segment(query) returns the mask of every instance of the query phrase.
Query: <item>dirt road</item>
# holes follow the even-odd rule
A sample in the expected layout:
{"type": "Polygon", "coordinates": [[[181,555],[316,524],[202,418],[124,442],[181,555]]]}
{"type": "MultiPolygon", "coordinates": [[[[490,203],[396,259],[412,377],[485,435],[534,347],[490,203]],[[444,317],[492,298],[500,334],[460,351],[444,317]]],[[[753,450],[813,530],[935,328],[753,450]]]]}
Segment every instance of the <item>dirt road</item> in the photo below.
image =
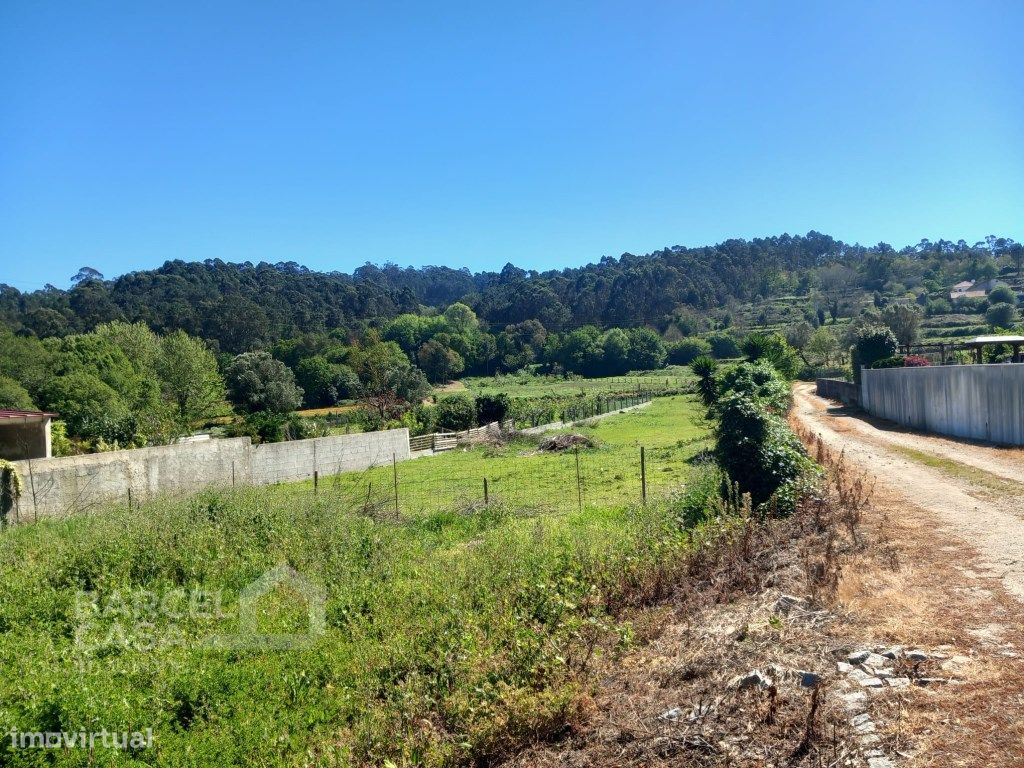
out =
{"type": "Polygon", "coordinates": [[[889,513],[898,513],[900,499],[908,506],[933,516],[936,521],[978,552],[978,565],[986,576],[999,576],[1007,590],[1024,601],[1024,451],[979,445],[899,430],[892,425],[855,414],[815,395],[813,384],[798,384],[795,390],[794,419],[833,448],[844,450],[849,460],[869,473],[876,483],[876,492],[888,501],[889,513]]]}

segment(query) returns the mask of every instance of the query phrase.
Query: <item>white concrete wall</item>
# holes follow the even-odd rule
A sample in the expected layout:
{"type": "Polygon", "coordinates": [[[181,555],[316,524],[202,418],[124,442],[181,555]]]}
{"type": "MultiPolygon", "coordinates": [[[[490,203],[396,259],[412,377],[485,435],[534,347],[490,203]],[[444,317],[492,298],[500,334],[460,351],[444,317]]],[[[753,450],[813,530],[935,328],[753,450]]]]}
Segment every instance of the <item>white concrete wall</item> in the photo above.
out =
{"type": "Polygon", "coordinates": [[[346,471],[357,471],[376,465],[409,458],[408,429],[385,431],[252,446],[249,438],[214,440],[79,456],[14,462],[23,481],[23,495],[11,516],[11,522],[24,522],[42,518],[87,512],[107,502],[127,502],[129,490],[135,502],[165,494],[188,494],[207,487],[225,487],[248,484],[262,485],[312,478],[314,469],[324,476],[346,471]]]}
{"type": "Polygon", "coordinates": [[[939,434],[983,440],[1006,445],[1024,445],[1024,364],[988,364],[960,366],[937,366],[871,370],[862,370],[861,406],[873,415],[892,420],[900,424],[939,434]]]}
{"type": "Polygon", "coordinates": [[[374,466],[391,463],[393,459],[401,461],[410,457],[408,429],[383,431],[252,446],[252,483],[261,485],[312,478],[315,470],[324,476],[350,471],[358,471],[374,466]]]}

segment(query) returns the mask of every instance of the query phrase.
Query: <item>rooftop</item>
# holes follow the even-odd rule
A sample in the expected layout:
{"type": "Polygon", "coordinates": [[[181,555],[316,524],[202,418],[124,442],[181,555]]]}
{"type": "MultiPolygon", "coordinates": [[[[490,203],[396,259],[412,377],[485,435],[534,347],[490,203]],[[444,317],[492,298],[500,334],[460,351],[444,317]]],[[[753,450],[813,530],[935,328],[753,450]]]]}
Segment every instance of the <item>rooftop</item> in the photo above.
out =
{"type": "Polygon", "coordinates": [[[970,345],[997,344],[1019,344],[1024,345],[1024,336],[1016,335],[986,335],[976,337],[965,342],[965,344],[970,345]]]}
{"type": "Polygon", "coordinates": [[[50,418],[55,417],[59,414],[50,412],[18,410],[0,409],[0,420],[5,419],[10,419],[32,417],[46,417],[50,418]]]}

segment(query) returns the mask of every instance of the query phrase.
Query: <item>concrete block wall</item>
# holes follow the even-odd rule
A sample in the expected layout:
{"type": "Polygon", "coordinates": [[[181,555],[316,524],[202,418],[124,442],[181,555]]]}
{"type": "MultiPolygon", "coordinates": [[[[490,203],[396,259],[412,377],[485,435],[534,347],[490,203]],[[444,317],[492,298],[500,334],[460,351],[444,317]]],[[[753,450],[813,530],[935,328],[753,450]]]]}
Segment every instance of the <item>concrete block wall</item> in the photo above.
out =
{"type": "Polygon", "coordinates": [[[239,483],[250,482],[250,440],[246,437],[67,457],[14,462],[23,481],[23,493],[14,512],[17,521],[87,512],[109,501],[127,501],[129,488],[135,501],[140,501],[161,494],[189,493],[210,486],[231,486],[233,478],[239,483]]]}
{"type": "Polygon", "coordinates": [[[911,427],[939,434],[982,440],[1005,445],[1024,445],[1024,364],[988,364],[978,365],[862,370],[861,406],[871,414],[911,427]]]}
{"type": "Polygon", "coordinates": [[[324,476],[350,471],[359,471],[374,466],[391,463],[393,459],[400,461],[410,458],[408,429],[398,429],[385,431],[252,446],[252,482],[257,485],[311,479],[315,470],[324,476]]]}
{"type": "Polygon", "coordinates": [[[262,485],[312,478],[314,469],[324,476],[341,472],[362,470],[372,466],[410,458],[408,429],[386,431],[253,446],[248,438],[214,440],[79,456],[14,462],[23,481],[23,494],[12,514],[12,523],[89,512],[111,502],[127,502],[129,490],[135,502],[166,494],[184,495],[209,487],[253,484],[262,485]]]}

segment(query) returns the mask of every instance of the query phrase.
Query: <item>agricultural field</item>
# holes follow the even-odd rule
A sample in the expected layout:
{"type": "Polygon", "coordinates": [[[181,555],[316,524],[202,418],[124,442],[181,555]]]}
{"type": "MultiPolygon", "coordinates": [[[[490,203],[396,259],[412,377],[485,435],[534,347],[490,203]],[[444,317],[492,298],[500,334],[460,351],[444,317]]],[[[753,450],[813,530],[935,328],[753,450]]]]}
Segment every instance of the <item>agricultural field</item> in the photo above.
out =
{"type": "Polygon", "coordinates": [[[495,395],[503,393],[511,398],[526,399],[549,397],[564,397],[609,394],[632,394],[639,391],[684,389],[695,381],[695,377],[687,366],[669,366],[659,370],[632,373],[625,376],[591,378],[538,375],[526,372],[488,377],[468,377],[460,380],[461,387],[447,387],[445,393],[463,389],[474,395],[495,395]]]}
{"type": "MultiPolygon", "coordinates": [[[[628,606],[643,603],[681,565],[715,476],[691,460],[708,446],[699,408],[689,396],[658,399],[644,410],[610,417],[583,431],[599,443],[579,453],[586,479],[582,506],[575,502],[575,455],[539,455],[533,446],[517,442],[400,463],[400,511],[349,503],[364,483],[392,481],[391,467],[320,482],[317,494],[309,484],[206,492],[6,530],[0,537],[1,580],[0,718],[17,731],[92,731],[95,724],[154,735],[154,749],[48,751],[45,764],[286,765],[483,764],[558,727],[573,715],[591,659],[631,646],[628,606]],[[408,487],[436,476],[513,482],[541,496],[570,502],[551,510],[497,493],[491,504],[464,504],[436,489],[417,506],[408,487]],[[637,478],[628,476],[645,445],[657,481],[648,505],[638,504],[637,478]]],[[[10,750],[2,743],[0,763],[35,766],[40,751],[10,750]]]]}
{"type": "Polygon", "coordinates": [[[608,507],[640,501],[642,490],[640,447],[645,449],[646,486],[651,499],[678,489],[691,470],[690,460],[710,446],[707,427],[701,421],[702,409],[691,395],[657,398],[643,409],[606,416],[570,430],[590,438],[595,445],[576,452],[544,452],[537,449],[537,439],[518,438],[503,444],[461,448],[393,466],[379,467],[359,473],[348,473],[323,480],[319,486],[343,498],[348,507],[394,511],[396,478],[399,514],[421,516],[485,504],[484,479],[488,480],[486,502],[516,508],[563,513],[578,510],[581,506],[608,507]]]}

